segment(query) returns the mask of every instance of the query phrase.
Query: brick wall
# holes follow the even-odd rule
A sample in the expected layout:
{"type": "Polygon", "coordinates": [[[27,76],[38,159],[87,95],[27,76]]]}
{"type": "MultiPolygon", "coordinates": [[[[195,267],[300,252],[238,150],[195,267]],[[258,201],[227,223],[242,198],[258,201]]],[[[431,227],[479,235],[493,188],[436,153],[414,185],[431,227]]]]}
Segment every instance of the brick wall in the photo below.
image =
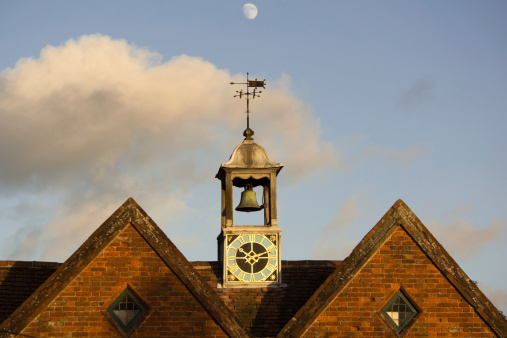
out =
{"type": "Polygon", "coordinates": [[[428,258],[406,232],[400,226],[398,228],[342,292],[332,301],[328,307],[305,333],[306,337],[398,337],[381,317],[379,311],[396,291],[401,287],[409,297],[421,311],[411,324],[399,335],[405,337],[496,337],[489,328],[440,272],[434,266],[428,258]]]}
{"type": "Polygon", "coordinates": [[[217,337],[226,335],[219,326],[132,226],[129,226],[121,233],[93,260],[91,264],[68,285],[57,297],[22,333],[29,336],[46,337],[115,337],[121,336],[108,319],[105,309],[128,284],[139,294],[149,308],[148,314],[132,337],[182,336],[193,337],[217,337]]]}
{"type": "MultiPolygon", "coordinates": [[[[121,336],[104,311],[129,284],[149,308],[145,319],[132,337],[183,336],[205,337],[226,336],[221,328],[144,240],[133,227],[128,226],[90,263],[22,333],[27,336],[42,337],[116,337],[121,336]]],[[[399,227],[319,317],[306,332],[305,336],[362,337],[397,337],[378,312],[400,287],[420,311],[415,320],[400,336],[407,337],[495,337],[484,322],[431,262],[404,230],[399,227]]],[[[236,289],[223,289],[219,287],[220,265],[207,262],[197,262],[193,265],[238,317],[240,322],[256,336],[275,336],[340,262],[303,262],[282,262],[283,280],[289,286],[285,288],[236,289]]]]}

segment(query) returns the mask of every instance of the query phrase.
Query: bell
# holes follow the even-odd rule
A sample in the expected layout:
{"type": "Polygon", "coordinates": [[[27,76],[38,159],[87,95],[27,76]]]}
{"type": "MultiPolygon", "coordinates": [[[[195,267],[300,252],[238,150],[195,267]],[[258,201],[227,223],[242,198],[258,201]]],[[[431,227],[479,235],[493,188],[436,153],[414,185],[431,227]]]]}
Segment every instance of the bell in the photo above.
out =
{"type": "Polygon", "coordinates": [[[258,205],[255,192],[253,189],[251,184],[249,184],[245,186],[245,190],[241,193],[241,199],[239,205],[234,209],[241,212],[245,212],[258,211],[262,209],[262,207],[258,205]]]}

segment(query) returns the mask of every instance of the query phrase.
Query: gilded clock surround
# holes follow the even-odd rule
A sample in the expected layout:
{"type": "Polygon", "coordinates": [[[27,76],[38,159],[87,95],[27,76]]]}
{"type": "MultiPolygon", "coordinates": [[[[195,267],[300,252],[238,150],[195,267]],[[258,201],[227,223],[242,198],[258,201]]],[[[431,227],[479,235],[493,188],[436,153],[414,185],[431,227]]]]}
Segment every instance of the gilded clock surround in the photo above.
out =
{"type": "Polygon", "coordinates": [[[270,234],[263,234],[226,235],[227,246],[226,250],[227,256],[227,280],[230,282],[251,282],[255,283],[264,282],[278,282],[278,234],[272,233],[270,234]]]}

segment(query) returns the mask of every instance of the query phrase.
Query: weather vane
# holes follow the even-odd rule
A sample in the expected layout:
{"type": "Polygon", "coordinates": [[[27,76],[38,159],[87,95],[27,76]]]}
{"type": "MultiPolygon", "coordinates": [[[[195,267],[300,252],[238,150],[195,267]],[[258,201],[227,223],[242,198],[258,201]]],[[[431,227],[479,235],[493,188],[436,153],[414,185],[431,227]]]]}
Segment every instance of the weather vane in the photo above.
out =
{"type": "Polygon", "coordinates": [[[257,88],[261,88],[265,89],[266,84],[265,83],[265,79],[261,81],[257,80],[257,78],[254,80],[249,80],[249,74],[247,71],[247,83],[238,83],[230,82],[231,85],[237,84],[244,85],[248,85],[245,93],[242,88],[240,91],[236,91],[237,95],[234,95],[234,97],[239,97],[240,99],[244,96],[246,96],[247,102],[247,111],[246,109],[247,117],[247,129],[245,130],[243,135],[245,136],[247,140],[251,140],[254,133],[252,129],[250,129],[249,122],[249,116],[250,112],[249,105],[249,100],[251,96],[253,100],[256,97],[260,97],[259,94],[263,91],[257,91],[257,88]],[[254,88],[252,92],[249,91],[249,88],[254,88]]]}

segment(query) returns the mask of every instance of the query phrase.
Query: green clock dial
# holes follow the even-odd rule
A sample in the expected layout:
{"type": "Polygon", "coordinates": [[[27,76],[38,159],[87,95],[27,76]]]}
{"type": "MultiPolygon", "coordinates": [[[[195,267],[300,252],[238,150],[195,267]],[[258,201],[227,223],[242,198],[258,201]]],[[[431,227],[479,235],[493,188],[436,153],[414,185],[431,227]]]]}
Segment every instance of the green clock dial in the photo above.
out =
{"type": "Polygon", "coordinates": [[[227,269],[228,273],[227,277],[229,282],[274,282],[278,281],[278,235],[245,234],[247,235],[228,235],[227,258],[227,269]]]}

